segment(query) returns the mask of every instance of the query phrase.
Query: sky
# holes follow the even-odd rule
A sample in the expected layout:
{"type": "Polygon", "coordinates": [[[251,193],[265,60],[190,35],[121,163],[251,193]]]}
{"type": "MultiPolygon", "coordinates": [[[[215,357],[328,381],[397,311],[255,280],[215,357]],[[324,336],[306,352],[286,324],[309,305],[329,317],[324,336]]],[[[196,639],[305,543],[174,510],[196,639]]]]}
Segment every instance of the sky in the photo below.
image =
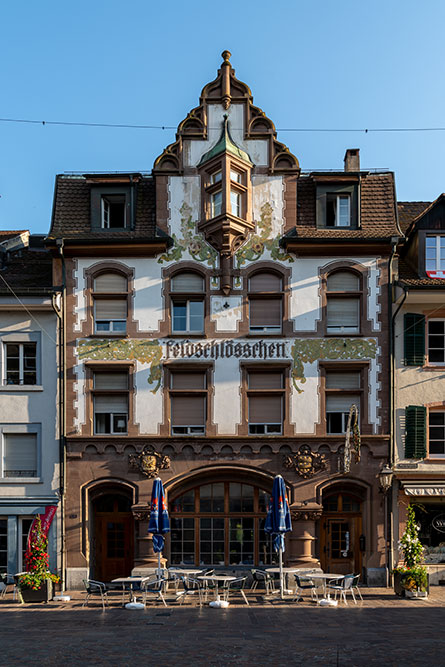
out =
{"type": "MultiPolygon", "coordinates": [[[[289,132],[284,129],[445,128],[444,37],[445,2],[441,0],[372,0],[317,0],[228,0],[212,3],[199,0],[159,2],[140,0],[124,3],[113,0],[78,0],[74,3],[46,0],[1,3],[0,13],[0,118],[9,119],[166,126],[177,126],[198,102],[202,86],[215,78],[223,50],[230,50],[237,78],[249,85],[256,103],[276,125],[278,137],[298,157],[302,170],[342,168],[346,148],[360,148],[362,168],[386,168],[395,172],[398,199],[432,201],[444,190],[445,131],[403,132],[289,132]]],[[[58,126],[0,121],[0,230],[30,229],[32,233],[47,233],[50,225],[55,176],[62,172],[125,171],[150,171],[156,158],[175,137],[175,130],[58,126]]]]}

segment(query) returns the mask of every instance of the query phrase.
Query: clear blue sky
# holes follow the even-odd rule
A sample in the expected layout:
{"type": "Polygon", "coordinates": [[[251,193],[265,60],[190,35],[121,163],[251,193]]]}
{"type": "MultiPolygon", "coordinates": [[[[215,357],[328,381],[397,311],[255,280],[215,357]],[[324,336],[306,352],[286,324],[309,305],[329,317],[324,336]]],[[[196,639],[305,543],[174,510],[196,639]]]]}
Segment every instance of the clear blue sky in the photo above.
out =
{"type": "MultiPolygon", "coordinates": [[[[445,4],[442,0],[372,0],[303,1],[227,0],[213,3],[200,0],[160,2],[140,0],[125,3],[114,0],[78,0],[74,3],[49,0],[4,2],[0,11],[1,96],[0,118],[7,118],[164,125],[177,125],[197,103],[202,86],[215,77],[223,49],[230,50],[237,77],[250,85],[255,102],[273,120],[277,128],[346,128],[445,127],[444,40],[445,4]]],[[[67,171],[150,171],[154,160],[174,138],[174,131],[41,126],[0,122],[0,229],[26,229],[43,234],[49,230],[55,174],[67,171]]],[[[388,168],[395,171],[399,200],[434,200],[444,189],[445,132],[399,133],[278,133],[279,137],[299,159],[302,169],[342,168],[345,148],[360,147],[362,168],[388,168]]]]}

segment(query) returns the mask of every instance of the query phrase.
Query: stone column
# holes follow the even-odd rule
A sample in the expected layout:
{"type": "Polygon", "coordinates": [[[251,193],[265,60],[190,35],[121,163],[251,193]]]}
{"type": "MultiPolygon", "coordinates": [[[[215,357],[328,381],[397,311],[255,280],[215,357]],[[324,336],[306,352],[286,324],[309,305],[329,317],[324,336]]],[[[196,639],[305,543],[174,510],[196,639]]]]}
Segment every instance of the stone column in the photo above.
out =
{"type": "Polygon", "coordinates": [[[322,507],[318,505],[313,504],[304,506],[294,505],[290,507],[293,526],[293,530],[286,539],[290,547],[288,552],[285,552],[286,567],[320,567],[319,560],[314,557],[313,552],[313,543],[316,539],[315,534],[315,523],[322,515],[322,507]]]}

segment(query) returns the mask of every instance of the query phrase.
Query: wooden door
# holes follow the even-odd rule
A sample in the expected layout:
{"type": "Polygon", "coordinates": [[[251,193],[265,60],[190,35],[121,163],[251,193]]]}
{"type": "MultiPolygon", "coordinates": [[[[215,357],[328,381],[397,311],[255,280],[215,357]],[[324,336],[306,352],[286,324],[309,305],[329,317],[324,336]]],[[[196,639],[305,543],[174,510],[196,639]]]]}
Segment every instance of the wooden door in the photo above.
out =
{"type": "Polygon", "coordinates": [[[347,574],[361,571],[361,555],[359,539],[361,532],[361,517],[344,515],[338,515],[334,517],[326,517],[322,523],[322,563],[325,571],[341,574],[347,574]]]}
{"type": "Polygon", "coordinates": [[[100,581],[109,582],[113,579],[130,575],[134,564],[133,518],[131,512],[118,511],[117,502],[111,512],[96,512],[95,517],[94,562],[94,577],[100,581]]]}

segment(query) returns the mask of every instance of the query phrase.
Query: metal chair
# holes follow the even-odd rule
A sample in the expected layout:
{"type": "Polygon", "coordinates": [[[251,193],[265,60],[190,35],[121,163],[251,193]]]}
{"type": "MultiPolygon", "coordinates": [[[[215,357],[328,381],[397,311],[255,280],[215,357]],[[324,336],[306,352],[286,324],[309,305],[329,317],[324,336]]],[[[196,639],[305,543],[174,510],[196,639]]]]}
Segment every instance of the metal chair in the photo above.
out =
{"type": "Polygon", "coordinates": [[[227,582],[224,586],[223,591],[223,598],[225,601],[229,601],[229,597],[233,594],[239,593],[242,597],[247,606],[249,606],[249,603],[245,594],[244,589],[245,584],[248,576],[243,576],[227,582]]]}
{"type": "Polygon", "coordinates": [[[180,604],[182,604],[184,600],[188,595],[192,595],[196,596],[196,592],[198,592],[199,604],[202,607],[202,601],[203,595],[206,595],[206,591],[205,587],[204,582],[194,578],[190,577],[180,576],[183,586],[183,590],[178,593],[177,596],[176,601],[180,600],[180,604]]]}
{"type": "Polygon", "coordinates": [[[108,599],[107,589],[105,583],[93,580],[88,579],[83,581],[87,595],[82,606],[88,606],[89,597],[100,596],[102,604],[103,610],[105,610],[105,601],[108,607],[109,604],[108,599]]]}
{"type": "Polygon", "coordinates": [[[358,584],[360,580],[360,574],[355,574],[352,586],[352,590],[356,591],[356,592],[359,596],[361,600],[362,602],[363,600],[363,598],[359,587],[358,584]]]}
{"type": "Polygon", "coordinates": [[[260,582],[265,588],[266,594],[271,594],[275,592],[274,580],[270,574],[264,570],[252,569],[251,572],[253,579],[253,584],[251,588],[252,591],[255,591],[260,582]]]}
{"type": "Polygon", "coordinates": [[[340,592],[340,598],[342,598],[347,606],[348,604],[346,597],[346,593],[350,591],[355,604],[358,604],[354,594],[353,583],[356,575],[350,574],[343,577],[344,578],[335,579],[330,582],[328,582],[327,586],[328,592],[335,591],[335,600],[340,592]]]}
{"type": "Polygon", "coordinates": [[[318,601],[318,596],[316,584],[308,577],[302,577],[296,574],[294,576],[296,584],[295,596],[292,601],[298,600],[303,600],[303,595],[305,590],[310,590],[311,594],[311,600],[315,600],[318,601]]]}
{"type": "Polygon", "coordinates": [[[161,600],[164,606],[167,607],[167,603],[166,602],[163,594],[163,590],[165,579],[162,578],[150,581],[148,577],[141,582],[142,599],[145,608],[146,607],[147,599],[148,595],[156,595],[155,602],[161,600]]]}

